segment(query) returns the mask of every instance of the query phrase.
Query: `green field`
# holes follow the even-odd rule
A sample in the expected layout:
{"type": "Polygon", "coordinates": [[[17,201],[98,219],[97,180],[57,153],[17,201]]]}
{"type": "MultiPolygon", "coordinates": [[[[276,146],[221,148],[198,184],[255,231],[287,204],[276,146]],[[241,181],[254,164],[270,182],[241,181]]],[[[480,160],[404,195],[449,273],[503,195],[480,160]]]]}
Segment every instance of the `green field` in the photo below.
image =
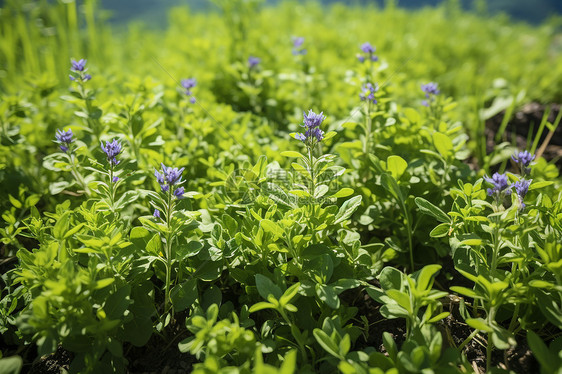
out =
{"type": "Polygon", "coordinates": [[[452,0],[435,7],[407,10],[390,1],[383,7],[285,1],[266,7],[261,0],[216,0],[208,13],[179,6],[170,10],[166,27],[153,27],[149,12],[138,22],[110,24],[108,13],[92,1],[11,1],[0,7],[0,234],[0,373],[461,373],[562,373],[562,188],[559,176],[562,136],[558,126],[562,118],[562,18],[553,17],[535,26],[486,12],[482,1],[478,10],[468,11],[452,0]]]}

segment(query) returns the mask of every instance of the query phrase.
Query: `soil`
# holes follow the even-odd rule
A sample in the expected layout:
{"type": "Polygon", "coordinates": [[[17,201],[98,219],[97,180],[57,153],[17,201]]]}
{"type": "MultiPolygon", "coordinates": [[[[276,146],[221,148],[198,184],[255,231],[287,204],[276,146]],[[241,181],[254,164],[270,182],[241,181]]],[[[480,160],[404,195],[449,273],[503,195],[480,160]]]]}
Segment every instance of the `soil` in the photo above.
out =
{"type": "MultiPolygon", "coordinates": [[[[558,104],[545,105],[534,102],[525,105],[516,112],[508,123],[503,136],[503,140],[510,142],[515,139],[515,145],[520,149],[525,149],[528,143],[532,143],[536,136],[542,119],[545,112],[550,108],[548,122],[554,123],[561,109],[562,105],[558,104]]],[[[562,124],[556,128],[542,156],[548,161],[553,161],[557,166],[559,170],[562,170],[562,124]]],[[[496,144],[494,138],[500,126],[505,115],[505,111],[503,111],[486,121],[486,143],[487,153],[491,153],[496,144]]],[[[537,150],[542,145],[546,138],[549,130],[545,127],[539,139],[537,150]]]]}

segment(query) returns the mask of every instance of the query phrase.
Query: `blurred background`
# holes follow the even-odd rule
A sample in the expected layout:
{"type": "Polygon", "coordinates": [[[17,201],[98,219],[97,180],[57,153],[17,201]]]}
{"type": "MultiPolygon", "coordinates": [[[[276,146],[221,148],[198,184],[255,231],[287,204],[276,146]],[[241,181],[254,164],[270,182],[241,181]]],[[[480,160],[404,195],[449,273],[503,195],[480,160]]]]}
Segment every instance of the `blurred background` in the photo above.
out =
{"type": "MultiPolygon", "coordinates": [[[[137,20],[142,20],[155,27],[165,27],[167,20],[167,15],[170,8],[175,6],[188,5],[192,10],[205,11],[214,8],[213,2],[208,0],[102,0],[101,4],[104,9],[110,10],[110,22],[119,23],[137,20]]],[[[483,10],[491,15],[495,15],[503,13],[515,20],[523,21],[535,24],[542,22],[550,17],[562,14],[562,0],[493,0],[489,1],[469,0],[459,0],[463,8],[467,10],[483,10]]],[[[447,0],[396,0],[395,2],[398,6],[411,9],[421,8],[429,6],[437,6],[447,0]]],[[[371,5],[384,6],[389,0],[317,0],[326,5],[338,3],[348,5],[371,5]]],[[[282,0],[266,0],[266,4],[276,4],[282,0]]]]}

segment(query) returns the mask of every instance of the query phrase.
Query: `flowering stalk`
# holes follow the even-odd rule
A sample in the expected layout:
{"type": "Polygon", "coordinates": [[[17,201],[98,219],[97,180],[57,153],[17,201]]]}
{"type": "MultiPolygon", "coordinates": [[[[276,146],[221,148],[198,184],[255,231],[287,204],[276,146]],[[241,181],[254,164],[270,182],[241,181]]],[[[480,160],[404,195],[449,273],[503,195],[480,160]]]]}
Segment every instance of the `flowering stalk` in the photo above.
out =
{"type": "Polygon", "coordinates": [[[302,157],[310,178],[308,191],[310,203],[310,210],[311,218],[314,214],[315,210],[315,204],[313,200],[316,198],[316,194],[317,174],[318,176],[317,168],[319,160],[314,157],[313,152],[314,148],[324,139],[325,132],[319,128],[326,117],[325,117],[322,112],[318,114],[314,113],[311,109],[308,114],[303,113],[303,127],[306,129],[304,133],[299,133],[295,134],[295,138],[302,141],[305,145],[307,149],[307,157],[302,157]]]}
{"type": "MultiPolygon", "coordinates": [[[[501,208],[503,208],[502,203],[505,197],[511,194],[511,187],[508,183],[508,179],[506,174],[500,174],[496,172],[492,177],[484,177],[485,181],[493,185],[494,187],[486,189],[489,196],[493,196],[495,201],[494,208],[494,213],[499,213],[501,208]]],[[[500,246],[500,226],[501,222],[500,217],[496,214],[492,234],[492,256],[490,269],[493,274],[497,266],[497,262],[500,246]]]]}
{"type": "Polygon", "coordinates": [[[372,77],[373,63],[378,61],[378,56],[375,55],[376,48],[369,43],[370,42],[366,42],[362,44],[361,49],[362,53],[357,54],[356,56],[359,62],[364,63],[367,59],[368,65],[366,77],[367,82],[372,81],[372,77]]]}
{"type": "Polygon", "coordinates": [[[87,196],[91,193],[82,175],[78,170],[76,166],[76,159],[73,150],[72,143],[74,142],[72,130],[70,129],[65,131],[58,129],[55,136],[56,140],[55,140],[59,145],[60,150],[64,153],[71,167],[71,173],[80,186],[83,188],[84,194],[85,192],[87,196]]]}
{"type": "Polygon", "coordinates": [[[371,115],[372,105],[376,104],[375,94],[378,90],[378,84],[373,85],[372,83],[366,83],[362,88],[361,93],[359,94],[361,101],[367,101],[367,107],[365,119],[365,139],[363,145],[363,153],[367,156],[370,152],[370,144],[372,129],[372,120],[371,115]]]}
{"type": "MultiPolygon", "coordinates": [[[[166,229],[165,234],[165,257],[166,270],[165,293],[165,312],[168,312],[168,305],[171,301],[170,294],[172,263],[174,257],[172,251],[172,242],[177,229],[173,224],[173,213],[178,199],[182,199],[185,192],[184,187],[178,187],[182,183],[181,175],[185,168],[180,169],[168,167],[161,163],[161,171],[155,171],[155,175],[158,182],[165,197],[164,212],[164,217],[166,229]]],[[[154,218],[161,218],[160,212],[155,209],[154,218]]]]}
{"type": "Polygon", "coordinates": [[[115,197],[116,185],[119,180],[119,177],[115,175],[115,168],[120,162],[120,160],[117,160],[117,156],[122,152],[122,145],[115,138],[112,142],[106,141],[105,147],[102,141],[101,143],[101,147],[103,151],[106,155],[109,166],[109,179],[108,183],[109,193],[110,205],[112,212],[114,209],[115,197]]]}
{"type": "Polygon", "coordinates": [[[422,101],[422,105],[429,108],[431,116],[437,123],[440,119],[441,115],[440,105],[439,107],[437,98],[441,91],[438,88],[438,84],[434,82],[429,83],[421,85],[421,89],[425,94],[426,99],[422,101]]]}
{"type": "Polygon", "coordinates": [[[86,117],[85,120],[88,126],[93,132],[96,138],[99,139],[102,131],[101,126],[98,120],[99,116],[98,111],[102,111],[98,108],[94,108],[92,104],[92,95],[91,91],[87,89],[85,83],[91,80],[92,76],[88,74],[86,66],[87,60],[81,59],[77,61],[72,58],[69,78],[71,81],[77,83],[78,90],[74,92],[78,93],[80,98],[84,101],[86,117]]]}

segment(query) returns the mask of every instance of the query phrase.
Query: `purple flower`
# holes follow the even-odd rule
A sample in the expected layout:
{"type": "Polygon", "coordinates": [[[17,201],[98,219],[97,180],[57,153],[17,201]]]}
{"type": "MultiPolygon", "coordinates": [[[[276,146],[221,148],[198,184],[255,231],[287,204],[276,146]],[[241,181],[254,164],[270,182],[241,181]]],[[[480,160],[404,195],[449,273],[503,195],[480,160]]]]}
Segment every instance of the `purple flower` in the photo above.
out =
{"type": "Polygon", "coordinates": [[[521,180],[517,182],[516,182],[513,186],[518,196],[522,199],[526,196],[527,193],[532,180],[521,180]]]}
{"type": "Polygon", "coordinates": [[[248,65],[250,69],[251,69],[258,65],[261,61],[261,59],[257,57],[251,56],[248,59],[248,65]]]}
{"type": "Polygon", "coordinates": [[[324,137],[324,132],[319,128],[325,118],[326,118],[321,111],[320,115],[315,113],[310,109],[308,115],[305,113],[303,113],[304,120],[302,125],[306,130],[304,134],[298,132],[295,136],[295,138],[302,141],[308,145],[313,146],[317,143],[322,141],[324,137]]]}
{"type": "Polygon", "coordinates": [[[304,42],[304,37],[294,37],[293,40],[293,45],[292,54],[296,56],[297,55],[304,55],[308,52],[307,51],[306,49],[302,47],[304,42]]]}
{"type": "Polygon", "coordinates": [[[526,206],[523,201],[525,196],[528,192],[530,184],[531,184],[532,180],[521,180],[516,182],[513,186],[518,196],[520,203],[520,209],[523,210],[526,206]]]}
{"type": "Polygon", "coordinates": [[[187,79],[182,79],[181,81],[181,85],[185,90],[185,94],[188,95],[192,95],[191,89],[195,87],[197,83],[195,79],[193,78],[189,78],[187,79]]]}
{"type": "Polygon", "coordinates": [[[154,218],[160,218],[160,213],[158,209],[155,209],[154,213],[153,214],[154,218]]]}
{"type": "Polygon", "coordinates": [[[323,114],[323,111],[319,114],[314,113],[312,110],[309,110],[308,116],[306,113],[303,113],[304,121],[303,119],[304,125],[304,127],[309,128],[307,129],[318,127],[322,124],[323,120],[326,118],[323,114]]]}
{"type": "Polygon", "coordinates": [[[183,198],[183,193],[184,195],[185,191],[184,187],[179,187],[173,192],[174,196],[179,199],[183,198]]]}
{"type": "Polygon", "coordinates": [[[359,95],[361,100],[363,101],[367,100],[373,103],[374,104],[378,102],[375,98],[375,94],[378,90],[378,85],[376,84],[374,85],[370,83],[366,83],[362,88],[360,95],[359,95]]]}
{"type": "Polygon", "coordinates": [[[430,98],[430,95],[437,95],[441,92],[439,91],[437,83],[431,82],[424,85],[423,83],[421,86],[422,91],[426,93],[425,94],[426,98],[430,98]]]}
{"type": "Polygon", "coordinates": [[[196,102],[196,100],[194,96],[191,96],[189,100],[189,101],[191,104],[195,104],[196,102]]]}
{"type": "Polygon", "coordinates": [[[181,183],[181,175],[185,168],[180,168],[182,169],[167,167],[163,164],[161,164],[163,173],[165,177],[166,181],[169,185],[174,185],[178,183],[181,183]]]}
{"type": "Polygon", "coordinates": [[[119,140],[115,139],[112,142],[106,141],[105,147],[101,141],[101,147],[107,157],[107,159],[111,166],[115,166],[119,164],[120,161],[115,158],[122,152],[122,145],[117,141],[119,140]]]}
{"type": "Polygon", "coordinates": [[[115,183],[119,180],[119,177],[115,176],[112,178],[112,182],[115,183]]]}
{"type": "Polygon", "coordinates": [[[491,178],[487,177],[483,177],[485,181],[493,185],[493,188],[488,188],[487,192],[489,196],[496,195],[498,198],[502,192],[507,195],[511,194],[511,190],[509,188],[508,179],[506,174],[500,174],[496,172],[491,178]]]}
{"type": "Polygon", "coordinates": [[[362,63],[368,58],[369,60],[374,62],[378,61],[378,57],[374,54],[376,48],[369,43],[370,42],[365,42],[360,47],[363,54],[357,54],[357,59],[362,63]]]}
{"type": "Polygon", "coordinates": [[[530,151],[525,151],[517,153],[510,157],[514,162],[518,164],[522,167],[528,167],[535,158],[535,156],[530,153],[528,152],[530,151]]]}
{"type": "Polygon", "coordinates": [[[196,79],[192,78],[187,78],[189,79],[182,79],[181,82],[181,86],[187,90],[188,90],[196,86],[197,82],[196,83],[196,79]]]}
{"type": "Polygon", "coordinates": [[[71,61],[71,69],[70,69],[73,74],[69,74],[69,79],[72,81],[80,80],[80,81],[84,82],[88,81],[92,79],[91,75],[86,73],[87,70],[85,66],[87,61],[88,60],[82,59],[78,61],[77,61],[73,59],[71,61]]]}
{"type": "Polygon", "coordinates": [[[60,147],[61,151],[66,153],[70,149],[70,145],[73,141],[72,136],[73,138],[73,134],[71,129],[64,131],[63,131],[59,129],[56,132],[56,140],[59,144],[59,149],[60,147]]]}
{"type": "Polygon", "coordinates": [[[365,42],[361,47],[361,50],[365,53],[371,54],[375,52],[375,47],[372,46],[369,42],[365,42]]]}
{"type": "MultiPolygon", "coordinates": [[[[181,175],[185,168],[180,169],[176,168],[167,167],[163,164],[161,164],[161,172],[155,170],[155,175],[157,180],[160,185],[163,192],[167,192],[170,191],[170,186],[178,185],[182,183],[181,175]]],[[[180,187],[173,191],[173,193],[178,199],[183,195],[184,191],[183,187],[180,187]]]]}
{"type": "Polygon", "coordinates": [[[71,71],[78,72],[83,72],[85,69],[85,67],[87,60],[83,59],[81,59],[78,61],[77,61],[73,59],[71,61],[72,68],[71,66],[71,71]]]}

